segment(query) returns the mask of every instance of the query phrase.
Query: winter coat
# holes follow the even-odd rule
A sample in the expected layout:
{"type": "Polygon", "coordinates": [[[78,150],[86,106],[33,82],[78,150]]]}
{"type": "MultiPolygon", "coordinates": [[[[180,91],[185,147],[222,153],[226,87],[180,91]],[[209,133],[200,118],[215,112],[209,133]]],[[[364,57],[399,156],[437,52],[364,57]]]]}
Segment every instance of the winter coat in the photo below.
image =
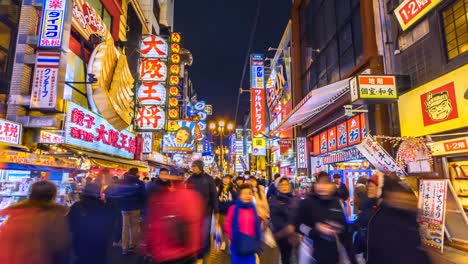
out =
{"type": "Polygon", "coordinates": [[[237,195],[232,184],[228,184],[227,186],[221,185],[218,193],[219,209],[219,213],[225,215],[227,214],[228,210],[234,203],[237,197],[237,195]]]}
{"type": "MultiPolygon", "coordinates": [[[[240,208],[239,211],[239,231],[243,234],[251,236],[256,236],[255,217],[255,210],[251,209],[244,209],[240,208]]],[[[229,208],[225,221],[224,228],[224,232],[231,241],[233,237],[233,220],[235,205],[234,205],[229,208]]]]}
{"type": "Polygon", "coordinates": [[[212,177],[205,173],[199,174],[192,174],[186,181],[188,188],[191,188],[199,192],[202,197],[204,201],[205,206],[207,215],[211,215],[212,213],[217,214],[219,213],[218,194],[216,187],[215,181],[212,177]]]}
{"type": "Polygon", "coordinates": [[[106,189],[105,194],[106,198],[116,201],[116,203],[120,208],[121,211],[127,211],[140,210],[143,208],[145,199],[145,187],[143,182],[139,180],[137,176],[129,175],[124,180],[120,181],[116,184],[112,184],[106,189]]]}
{"type": "Polygon", "coordinates": [[[329,263],[337,264],[339,259],[337,244],[335,238],[326,236],[317,231],[315,227],[317,223],[335,222],[344,228],[346,224],[344,212],[339,200],[336,198],[332,197],[328,199],[323,199],[315,195],[310,195],[309,197],[301,201],[296,211],[295,222],[296,230],[301,230],[301,225],[305,225],[311,230],[304,234],[314,241],[314,257],[317,261],[318,264],[329,263]]]}
{"type": "Polygon", "coordinates": [[[341,184],[341,185],[337,187],[337,191],[336,194],[337,198],[342,199],[340,200],[346,201],[349,197],[349,191],[345,184],[341,184]]]}
{"type": "Polygon", "coordinates": [[[76,202],[71,208],[68,217],[70,228],[72,234],[73,248],[78,260],[76,263],[91,264],[106,263],[107,249],[112,239],[112,233],[115,220],[112,207],[102,201],[98,198],[85,196],[82,195],[80,201],[76,202]]]}
{"type": "Polygon", "coordinates": [[[272,182],[269,186],[268,188],[267,195],[266,195],[269,200],[272,196],[276,195],[277,191],[277,189],[275,183],[276,182],[272,182]]]}
{"type": "Polygon", "coordinates": [[[354,214],[358,214],[362,209],[362,208],[367,201],[368,200],[367,193],[367,189],[365,184],[361,184],[359,183],[355,185],[354,190],[354,214]]]}
{"type": "Polygon", "coordinates": [[[417,221],[417,216],[416,212],[394,208],[383,203],[376,211],[370,219],[367,230],[368,264],[411,264],[415,263],[422,264],[427,264],[431,262],[421,246],[420,238],[417,221]]]}
{"type": "Polygon", "coordinates": [[[17,264],[54,264],[65,263],[69,256],[69,230],[65,215],[67,211],[66,207],[50,202],[51,203],[36,201],[27,200],[15,204],[0,212],[0,263],[17,264]]]}
{"type": "Polygon", "coordinates": [[[271,221],[272,227],[272,232],[275,233],[280,231],[290,224],[292,224],[293,218],[293,213],[297,205],[292,195],[288,195],[279,193],[274,196],[269,200],[270,214],[271,221]]]}

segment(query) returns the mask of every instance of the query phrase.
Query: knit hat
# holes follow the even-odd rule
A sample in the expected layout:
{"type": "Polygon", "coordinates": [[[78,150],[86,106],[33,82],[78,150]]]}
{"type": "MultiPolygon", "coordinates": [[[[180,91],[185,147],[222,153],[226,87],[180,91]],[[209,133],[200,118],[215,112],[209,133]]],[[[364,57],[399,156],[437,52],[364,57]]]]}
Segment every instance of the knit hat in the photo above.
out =
{"type": "Polygon", "coordinates": [[[91,182],[87,184],[86,183],[85,187],[82,192],[82,195],[90,197],[100,197],[101,189],[102,189],[102,185],[99,183],[93,182],[91,182]]]}
{"type": "Polygon", "coordinates": [[[194,166],[198,167],[200,171],[204,171],[204,164],[203,160],[199,159],[200,160],[196,160],[192,162],[192,166],[194,166]]]}

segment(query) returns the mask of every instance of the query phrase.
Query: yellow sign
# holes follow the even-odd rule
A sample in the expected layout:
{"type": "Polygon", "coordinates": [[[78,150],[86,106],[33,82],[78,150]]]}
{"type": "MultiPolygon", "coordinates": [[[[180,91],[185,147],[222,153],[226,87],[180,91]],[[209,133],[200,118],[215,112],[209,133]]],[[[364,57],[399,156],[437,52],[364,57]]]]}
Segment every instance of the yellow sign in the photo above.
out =
{"type": "Polygon", "coordinates": [[[266,148],[266,140],[263,138],[253,138],[252,143],[253,147],[256,148],[266,148]]]}
{"type": "Polygon", "coordinates": [[[459,128],[468,127],[468,99],[466,95],[468,94],[468,78],[465,77],[468,70],[468,65],[465,65],[434,80],[410,91],[400,97],[398,101],[401,132],[402,136],[420,136],[434,134],[459,128]]]}
{"type": "Polygon", "coordinates": [[[394,11],[396,17],[403,31],[407,29],[419,20],[443,0],[404,0],[394,11]]]}
{"type": "Polygon", "coordinates": [[[455,154],[468,152],[468,137],[462,137],[464,138],[459,138],[435,142],[431,147],[431,151],[433,156],[439,156],[451,154],[455,154]]]}
{"type": "Polygon", "coordinates": [[[11,151],[13,150],[0,149],[0,163],[9,163],[29,165],[52,167],[66,168],[73,169],[79,169],[79,165],[76,160],[69,159],[60,157],[56,157],[48,155],[40,155],[32,153],[25,152],[11,151]]]}

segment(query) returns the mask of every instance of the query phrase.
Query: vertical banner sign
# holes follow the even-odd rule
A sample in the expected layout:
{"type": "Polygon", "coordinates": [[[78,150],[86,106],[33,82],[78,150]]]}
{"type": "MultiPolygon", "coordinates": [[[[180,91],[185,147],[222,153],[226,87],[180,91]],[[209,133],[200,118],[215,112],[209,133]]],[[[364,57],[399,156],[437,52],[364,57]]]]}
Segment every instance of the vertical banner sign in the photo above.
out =
{"type": "Polygon", "coordinates": [[[148,154],[152,152],[153,144],[153,133],[149,132],[143,132],[145,133],[141,133],[141,135],[143,139],[142,154],[148,154]]]}
{"type": "Polygon", "coordinates": [[[347,120],[348,140],[348,146],[356,145],[357,144],[361,142],[361,135],[360,116],[355,116],[347,120]]]}
{"type": "Polygon", "coordinates": [[[297,145],[297,168],[300,169],[306,169],[308,168],[307,159],[307,146],[306,137],[297,137],[296,141],[297,145]]]}
{"type": "Polygon", "coordinates": [[[348,137],[347,134],[347,122],[343,122],[337,126],[337,142],[338,140],[337,148],[340,149],[346,147],[348,143],[347,142],[348,137]]]}
{"type": "Polygon", "coordinates": [[[337,145],[336,132],[336,127],[334,127],[328,130],[328,151],[331,151],[336,150],[337,145]]]}
{"type": "Polygon", "coordinates": [[[327,131],[320,133],[320,152],[321,154],[326,153],[328,149],[327,132],[327,131]]]}
{"type": "Polygon", "coordinates": [[[37,52],[36,57],[36,62],[32,85],[31,99],[30,104],[30,108],[35,109],[55,109],[56,103],[58,80],[60,56],[60,52],[37,52]]]}
{"type": "Polygon", "coordinates": [[[419,186],[419,194],[418,207],[421,212],[419,216],[420,232],[422,236],[422,243],[441,252],[443,251],[444,237],[445,217],[447,190],[447,180],[429,180],[421,179],[419,186]]]}
{"type": "Polygon", "coordinates": [[[57,48],[61,47],[62,43],[63,28],[65,17],[65,13],[67,2],[67,0],[43,0],[43,6],[41,20],[39,37],[38,42],[38,47],[43,48],[57,48]]]}
{"type": "Polygon", "coordinates": [[[253,54],[250,56],[251,76],[251,121],[252,133],[253,137],[257,136],[265,133],[266,121],[265,95],[264,82],[264,56],[261,54],[253,54]]]}

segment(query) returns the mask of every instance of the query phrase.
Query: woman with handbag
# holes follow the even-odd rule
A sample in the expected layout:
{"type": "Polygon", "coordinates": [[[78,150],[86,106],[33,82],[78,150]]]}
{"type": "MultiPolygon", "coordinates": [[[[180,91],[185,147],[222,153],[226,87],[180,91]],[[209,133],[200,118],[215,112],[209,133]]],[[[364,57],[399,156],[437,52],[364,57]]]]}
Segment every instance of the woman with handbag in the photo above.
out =
{"type": "Polygon", "coordinates": [[[253,202],[253,193],[250,185],[244,184],[239,186],[239,197],[234,205],[229,208],[224,225],[224,230],[227,236],[230,240],[231,262],[233,264],[255,264],[256,260],[256,253],[260,250],[261,244],[261,237],[260,219],[258,216],[256,208],[253,202]]]}

